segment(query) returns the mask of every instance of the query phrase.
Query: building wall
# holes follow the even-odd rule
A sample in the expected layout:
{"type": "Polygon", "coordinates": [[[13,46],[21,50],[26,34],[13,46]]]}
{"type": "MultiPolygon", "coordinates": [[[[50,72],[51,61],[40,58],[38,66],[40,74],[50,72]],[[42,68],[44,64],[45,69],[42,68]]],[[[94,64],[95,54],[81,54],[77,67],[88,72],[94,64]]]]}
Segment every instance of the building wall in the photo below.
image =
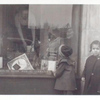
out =
{"type": "Polygon", "coordinates": [[[95,40],[99,40],[100,42],[100,6],[98,5],[83,5],[82,20],[82,34],[81,38],[82,36],[81,45],[81,68],[80,73],[81,75],[84,68],[85,61],[90,54],[90,46],[91,42],[95,40]]]}
{"type": "Polygon", "coordinates": [[[74,60],[76,63],[76,68],[75,66],[77,75],[80,79],[80,68],[81,70],[80,62],[81,58],[80,60],[80,52],[81,54],[80,50],[81,40],[82,35],[81,37],[81,32],[82,22],[81,24],[82,16],[82,5],[73,5],[72,14],[72,27],[74,34],[71,40],[71,45],[73,49],[73,55],[72,56],[74,60]]]}

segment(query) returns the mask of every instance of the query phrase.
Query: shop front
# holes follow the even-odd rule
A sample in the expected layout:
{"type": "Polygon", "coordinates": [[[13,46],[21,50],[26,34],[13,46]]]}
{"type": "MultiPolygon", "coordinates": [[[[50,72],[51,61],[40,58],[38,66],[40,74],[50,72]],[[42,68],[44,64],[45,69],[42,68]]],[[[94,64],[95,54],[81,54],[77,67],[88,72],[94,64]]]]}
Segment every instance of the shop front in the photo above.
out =
{"type": "Polygon", "coordinates": [[[81,31],[80,33],[81,27],[81,20],[82,6],[80,5],[0,5],[0,16],[1,14],[0,21],[1,21],[0,26],[1,26],[0,31],[0,66],[0,94],[64,94],[61,92],[59,92],[54,89],[55,79],[56,81],[56,76],[54,76],[54,72],[56,71],[57,63],[59,57],[58,53],[58,49],[61,44],[66,44],[72,48],[73,49],[73,53],[71,57],[72,59],[75,63],[75,69],[77,88],[74,92],[75,95],[80,94],[80,89],[81,91],[80,84],[80,64],[79,66],[80,59],[79,61],[80,55],[80,43],[81,31]]]}

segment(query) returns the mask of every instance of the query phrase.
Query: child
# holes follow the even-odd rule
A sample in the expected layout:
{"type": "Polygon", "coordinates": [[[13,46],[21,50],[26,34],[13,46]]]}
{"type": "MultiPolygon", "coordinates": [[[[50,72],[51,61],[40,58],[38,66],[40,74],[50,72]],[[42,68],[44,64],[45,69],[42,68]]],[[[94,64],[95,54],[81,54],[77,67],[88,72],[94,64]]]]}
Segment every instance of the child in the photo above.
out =
{"type": "Polygon", "coordinates": [[[88,95],[92,94],[90,95],[95,94],[99,94],[98,91],[100,84],[100,42],[97,40],[93,41],[90,45],[90,52],[93,54],[87,58],[84,71],[83,72],[82,81],[85,81],[85,85],[84,89],[83,94],[90,94],[88,95]]]}
{"type": "Polygon", "coordinates": [[[73,51],[72,52],[72,48],[69,47],[64,45],[61,45],[59,48],[58,54],[59,52],[60,59],[58,63],[58,66],[55,73],[57,78],[56,79],[55,85],[54,89],[61,91],[65,94],[72,95],[74,90],[76,89],[76,87],[75,74],[73,61],[71,60],[69,56],[71,55],[73,51]]]}

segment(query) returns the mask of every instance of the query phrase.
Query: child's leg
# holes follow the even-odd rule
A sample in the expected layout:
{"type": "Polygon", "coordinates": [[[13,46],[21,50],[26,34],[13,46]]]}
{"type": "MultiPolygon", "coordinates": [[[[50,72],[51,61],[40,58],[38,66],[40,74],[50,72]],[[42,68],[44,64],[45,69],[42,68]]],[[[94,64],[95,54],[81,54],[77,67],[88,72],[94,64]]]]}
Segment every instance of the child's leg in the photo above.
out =
{"type": "Polygon", "coordinates": [[[69,90],[70,91],[64,91],[63,93],[66,95],[73,95],[73,92],[69,90]]]}
{"type": "Polygon", "coordinates": [[[63,94],[66,95],[67,95],[67,91],[63,91],[63,94]]]}
{"type": "Polygon", "coordinates": [[[73,92],[71,91],[67,91],[67,95],[73,95],[73,92]]]}

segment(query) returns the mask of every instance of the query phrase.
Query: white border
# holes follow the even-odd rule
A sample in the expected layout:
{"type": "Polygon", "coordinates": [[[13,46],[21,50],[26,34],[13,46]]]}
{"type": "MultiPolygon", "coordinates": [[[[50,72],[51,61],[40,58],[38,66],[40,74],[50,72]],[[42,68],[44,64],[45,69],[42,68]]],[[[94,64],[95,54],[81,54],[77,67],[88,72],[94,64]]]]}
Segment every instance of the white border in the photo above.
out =
{"type": "Polygon", "coordinates": [[[1,99],[6,100],[8,100],[9,97],[9,100],[87,100],[91,99],[92,100],[96,100],[94,99],[99,100],[100,98],[100,96],[85,96],[87,95],[83,96],[74,96],[64,95],[66,96],[62,95],[64,96],[58,95],[48,95],[50,96],[46,95],[11,95],[13,96],[9,95],[5,95],[1,96],[1,99]]]}
{"type": "Polygon", "coordinates": [[[1,0],[0,3],[1,4],[100,4],[100,0],[9,0],[11,1],[7,0],[1,0]]]}

